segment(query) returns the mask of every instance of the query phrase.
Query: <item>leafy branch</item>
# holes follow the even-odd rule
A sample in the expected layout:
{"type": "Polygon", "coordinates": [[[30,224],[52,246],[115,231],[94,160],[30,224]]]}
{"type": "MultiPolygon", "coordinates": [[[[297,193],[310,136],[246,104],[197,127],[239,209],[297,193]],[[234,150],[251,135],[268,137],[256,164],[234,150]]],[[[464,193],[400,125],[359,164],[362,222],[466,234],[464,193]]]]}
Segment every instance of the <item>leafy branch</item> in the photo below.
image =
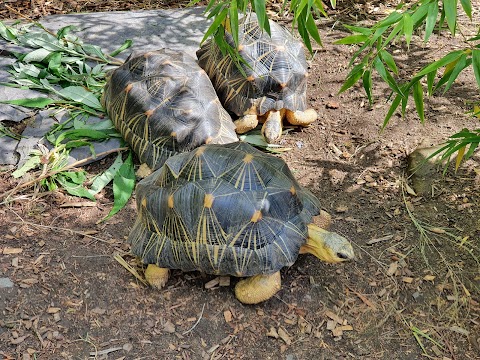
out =
{"type": "MultiPolygon", "coordinates": [[[[24,177],[26,173],[39,168],[34,174],[34,180],[24,182],[9,192],[2,194],[2,198],[8,198],[18,190],[38,184],[50,191],[57,190],[60,186],[72,195],[95,200],[94,196],[113,180],[114,205],[110,213],[105,219],[117,212],[124,206],[130,197],[135,184],[135,178],[131,153],[124,162],[120,153],[110,168],[92,180],[88,180],[88,174],[77,167],[96,158],[92,141],[101,141],[120,136],[109,119],[92,123],[87,121],[90,116],[104,117],[105,111],[100,102],[108,70],[112,67],[123,63],[114,57],[131,46],[132,42],[128,40],[113,53],[106,54],[96,45],[85,44],[80,38],[75,35],[73,26],[65,26],[54,34],[37,22],[19,26],[7,26],[0,21],[0,37],[12,43],[33,51],[11,53],[17,59],[9,71],[12,76],[9,83],[4,85],[33,89],[47,95],[33,98],[16,99],[2,102],[37,109],[46,109],[58,111],[67,111],[69,118],[56,126],[45,136],[52,146],[51,150],[40,143],[37,150],[33,150],[25,164],[12,174],[16,178],[24,177]],[[69,153],[71,149],[86,146],[90,148],[92,156],[68,166],[69,153]],[[85,188],[85,184],[90,182],[90,189],[85,188]]],[[[103,156],[128,148],[122,148],[97,155],[103,156]]]]}

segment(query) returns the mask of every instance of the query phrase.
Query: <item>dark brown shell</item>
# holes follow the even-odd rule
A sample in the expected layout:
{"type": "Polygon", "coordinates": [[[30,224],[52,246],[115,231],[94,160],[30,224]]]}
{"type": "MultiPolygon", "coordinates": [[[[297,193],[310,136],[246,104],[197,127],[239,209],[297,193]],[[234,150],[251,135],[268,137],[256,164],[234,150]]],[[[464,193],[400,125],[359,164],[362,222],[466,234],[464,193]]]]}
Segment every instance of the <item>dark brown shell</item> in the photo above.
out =
{"type": "Polygon", "coordinates": [[[220,144],[238,141],[231,118],[221,104],[205,71],[200,68],[192,57],[180,51],[163,49],[142,54],[132,54],[123,65],[113,71],[110,75],[104,90],[103,103],[109,116],[126,141],[133,149],[141,161],[154,169],[160,167],[168,157],[180,152],[188,151],[206,143],[216,143],[220,144]]]}

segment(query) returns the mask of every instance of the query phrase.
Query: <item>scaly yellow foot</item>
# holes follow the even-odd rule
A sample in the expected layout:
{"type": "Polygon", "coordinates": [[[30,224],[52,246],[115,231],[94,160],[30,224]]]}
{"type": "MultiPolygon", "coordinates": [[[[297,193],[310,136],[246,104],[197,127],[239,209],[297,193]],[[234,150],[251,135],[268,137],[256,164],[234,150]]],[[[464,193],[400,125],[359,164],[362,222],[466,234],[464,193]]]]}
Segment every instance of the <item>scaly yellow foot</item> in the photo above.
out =
{"type": "Polygon", "coordinates": [[[169,274],[169,269],[165,268],[161,268],[156,265],[152,264],[149,264],[145,272],[145,278],[148,283],[153,287],[157,289],[159,289],[163,288],[166,284],[168,280],[169,274]]]}
{"type": "Polygon", "coordinates": [[[276,294],[281,289],[281,277],[280,272],[268,275],[256,275],[244,280],[239,281],[235,287],[235,295],[239,301],[245,304],[256,304],[267,300],[276,294]]]}
{"type": "Polygon", "coordinates": [[[247,132],[255,128],[258,124],[258,116],[255,114],[247,114],[234,121],[234,123],[236,127],[235,131],[239,134],[242,134],[247,132]]]}
{"type": "Polygon", "coordinates": [[[313,109],[308,109],[304,111],[293,111],[287,110],[286,115],[287,121],[292,125],[308,126],[309,125],[316,120],[318,116],[316,111],[313,109]]]}

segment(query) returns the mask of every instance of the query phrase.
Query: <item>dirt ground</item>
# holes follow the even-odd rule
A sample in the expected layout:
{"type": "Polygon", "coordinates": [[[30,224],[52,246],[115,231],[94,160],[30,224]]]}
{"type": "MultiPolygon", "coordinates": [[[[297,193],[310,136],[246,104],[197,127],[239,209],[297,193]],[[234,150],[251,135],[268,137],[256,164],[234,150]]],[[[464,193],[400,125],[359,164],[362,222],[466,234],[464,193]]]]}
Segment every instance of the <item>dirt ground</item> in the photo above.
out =
{"type": "MultiPolygon", "coordinates": [[[[293,266],[282,270],[283,289],[271,300],[256,306],[244,306],[233,295],[234,277],[229,286],[220,286],[214,276],[174,271],[165,291],[156,291],[141,284],[113,258],[118,253],[130,264],[136,264],[124,242],[135,217],[134,201],[106,223],[96,224],[110,210],[112,203],[111,189],[104,192],[93,206],[71,206],[84,201],[60,193],[40,194],[33,199],[31,190],[0,209],[0,278],[8,277],[15,284],[13,288],[0,289],[0,356],[7,359],[408,359],[480,359],[480,197],[480,158],[478,154],[463,164],[456,174],[450,169],[443,178],[440,170],[431,176],[432,190],[422,196],[413,196],[404,190],[408,155],[418,147],[436,145],[461,128],[478,128],[479,120],[464,115],[471,107],[465,100],[479,99],[473,73],[464,73],[449,92],[426,100],[427,121],[421,125],[411,104],[404,119],[396,115],[382,133],[380,127],[389,105],[384,103],[388,90],[380,85],[375,91],[376,103],[370,108],[361,87],[338,95],[353,48],[331,45],[341,35],[339,25],[334,17],[320,26],[324,47],[318,50],[311,64],[308,93],[310,105],[320,113],[319,121],[307,128],[288,132],[283,143],[293,149],[281,155],[289,164],[300,183],[315,193],[333,217],[333,229],[351,240],[357,255],[356,261],[339,265],[327,265],[310,256],[301,255],[293,266]]],[[[412,45],[408,56],[398,56],[399,66],[404,75],[417,71],[424,61],[437,59],[450,50],[463,45],[446,35],[434,37],[428,45],[412,45]]],[[[109,10],[133,2],[93,1],[42,2],[16,1],[26,5],[24,13],[34,17],[48,12],[109,10]],[[56,10],[51,6],[62,3],[64,8],[56,10]]],[[[1,172],[0,194],[17,184],[8,172],[1,172]]],[[[106,168],[114,159],[108,158],[86,169],[93,172],[106,168]]],[[[0,16],[7,18],[12,14],[0,6],[0,16]]]]}

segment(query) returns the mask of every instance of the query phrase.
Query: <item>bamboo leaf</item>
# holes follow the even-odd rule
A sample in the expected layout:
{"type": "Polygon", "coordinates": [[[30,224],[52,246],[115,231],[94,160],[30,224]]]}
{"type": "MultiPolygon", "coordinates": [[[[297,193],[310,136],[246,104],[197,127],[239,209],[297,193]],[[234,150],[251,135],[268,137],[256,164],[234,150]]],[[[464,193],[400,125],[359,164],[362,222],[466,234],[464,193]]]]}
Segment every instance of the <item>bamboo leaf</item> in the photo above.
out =
{"type": "Polygon", "coordinates": [[[109,55],[113,57],[117,55],[127,49],[131,47],[133,43],[133,41],[129,39],[127,39],[119,48],[115,50],[111,53],[109,55]]]}
{"type": "Polygon", "coordinates": [[[457,1],[459,0],[443,0],[443,4],[445,15],[446,21],[452,35],[455,35],[456,28],[457,10],[457,1]]]}
{"type": "Polygon", "coordinates": [[[225,19],[228,13],[228,8],[223,8],[222,10],[216,17],[210,26],[207,30],[201,42],[202,43],[207,39],[213,34],[216,33],[217,30],[221,25],[225,19]]]}
{"type": "Polygon", "coordinates": [[[229,10],[229,15],[230,27],[229,31],[233,37],[234,43],[237,47],[238,45],[238,11],[237,0],[231,0],[229,10]]]}
{"type": "Polygon", "coordinates": [[[356,35],[351,35],[338,40],[334,42],[333,43],[333,44],[338,45],[344,45],[357,44],[362,43],[368,40],[370,38],[367,36],[362,34],[356,35]]]}
{"type": "Polygon", "coordinates": [[[386,69],[381,60],[378,56],[374,60],[374,66],[377,71],[382,78],[390,87],[394,91],[402,96],[404,95],[396,82],[391,75],[386,69]]]}
{"type": "Polygon", "coordinates": [[[427,74],[427,83],[428,95],[431,96],[433,92],[433,86],[434,82],[437,72],[437,70],[434,70],[427,74]]]}
{"type": "Polygon", "coordinates": [[[363,72],[363,64],[358,64],[362,66],[358,66],[358,65],[354,68],[352,70],[347,77],[341,88],[338,93],[340,94],[341,93],[345,91],[354,85],[362,76],[364,71],[363,72]]]}
{"type": "Polygon", "coordinates": [[[456,50],[458,51],[453,51],[449,53],[442,58],[430,64],[425,67],[419,72],[418,72],[412,80],[413,81],[421,77],[422,77],[430,72],[438,69],[441,67],[445,66],[453,61],[457,60],[460,56],[461,57],[464,52],[463,50],[456,50]]]}
{"type": "Polygon", "coordinates": [[[407,43],[407,47],[409,47],[412,37],[413,31],[413,22],[411,17],[410,14],[406,13],[404,13],[403,18],[403,29],[405,37],[406,43],[407,43]]]}
{"type": "Polygon", "coordinates": [[[318,30],[317,25],[316,25],[312,15],[309,11],[307,18],[306,25],[307,30],[310,35],[318,44],[322,45],[321,39],[318,30]]]}
{"type": "Polygon", "coordinates": [[[470,65],[471,61],[467,61],[467,57],[465,53],[456,63],[455,67],[453,68],[449,77],[443,93],[444,93],[449,90],[452,85],[460,73],[463,69],[470,65]]]}
{"type": "Polygon", "coordinates": [[[473,49],[472,52],[472,60],[473,68],[476,80],[479,87],[480,87],[480,49],[473,49]]]}
{"type": "Polygon", "coordinates": [[[455,171],[457,171],[460,166],[461,163],[465,152],[466,146],[464,146],[460,148],[457,153],[455,167],[455,171]]]}
{"type": "Polygon", "coordinates": [[[460,0],[462,7],[465,12],[470,19],[471,21],[472,19],[472,8],[471,1],[469,0],[460,0]]]}
{"type": "Polygon", "coordinates": [[[362,81],[363,82],[363,86],[367,95],[369,102],[370,106],[373,102],[372,95],[372,83],[371,72],[370,70],[366,70],[363,74],[362,81]]]}
{"type": "Polygon", "coordinates": [[[398,69],[394,60],[392,56],[389,52],[385,50],[381,50],[380,54],[382,59],[385,63],[392,71],[393,72],[398,75],[398,69]]]}
{"type": "Polygon", "coordinates": [[[424,103],[423,98],[424,94],[423,93],[423,88],[420,82],[421,81],[418,81],[414,83],[413,88],[413,95],[416,108],[418,114],[421,122],[423,123],[425,119],[424,118],[424,103]]]}
{"type": "Polygon", "coordinates": [[[399,94],[397,94],[392,103],[387,113],[382,126],[382,130],[385,128],[389,121],[392,116],[398,107],[402,99],[402,96],[399,94]]]}
{"type": "Polygon", "coordinates": [[[429,4],[428,11],[425,24],[425,31],[424,42],[427,42],[429,38],[433,32],[437,19],[438,15],[438,3],[437,1],[433,1],[433,2],[429,4]]]}

